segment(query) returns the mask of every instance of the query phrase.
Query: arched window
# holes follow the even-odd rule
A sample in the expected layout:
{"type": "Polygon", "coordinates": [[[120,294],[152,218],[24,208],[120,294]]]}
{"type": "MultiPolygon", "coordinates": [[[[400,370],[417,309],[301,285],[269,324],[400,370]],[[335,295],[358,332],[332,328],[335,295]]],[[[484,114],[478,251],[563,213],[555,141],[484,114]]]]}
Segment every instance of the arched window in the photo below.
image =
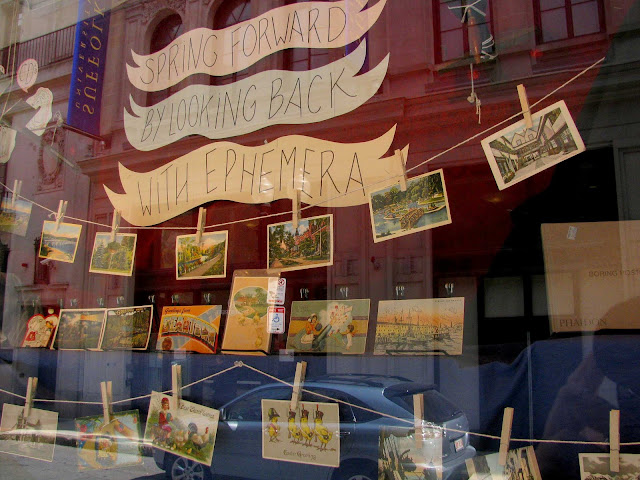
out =
{"type": "MultiPolygon", "coordinates": [[[[154,30],[150,42],[149,53],[154,53],[164,48],[181,35],[184,31],[182,20],[179,14],[172,14],[161,21],[154,30]]],[[[176,91],[175,86],[165,90],[154,92],[149,92],[147,96],[147,106],[155,105],[160,101],[166,98],[176,91]]]]}
{"type": "MultiPolygon", "coordinates": [[[[213,29],[220,30],[229,27],[251,18],[251,7],[250,0],[229,0],[222,3],[215,14],[213,22],[213,29]]],[[[235,82],[250,75],[248,69],[221,77],[211,77],[211,83],[217,85],[223,85],[235,82]]]]}
{"type": "MultiPolygon", "coordinates": [[[[327,49],[318,49],[292,48],[284,51],[284,67],[286,70],[297,71],[307,71],[328,64],[329,52],[327,49]]],[[[287,5],[299,3],[304,3],[305,0],[286,0],[285,4],[287,5]]]]}

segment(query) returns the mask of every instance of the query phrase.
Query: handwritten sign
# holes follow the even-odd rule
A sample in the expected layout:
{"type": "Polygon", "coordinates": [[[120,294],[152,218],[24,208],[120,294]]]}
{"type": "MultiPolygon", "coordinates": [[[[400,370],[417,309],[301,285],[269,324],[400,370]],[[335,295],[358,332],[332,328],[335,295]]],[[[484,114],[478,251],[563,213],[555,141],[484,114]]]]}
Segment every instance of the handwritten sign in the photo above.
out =
{"type": "Polygon", "coordinates": [[[8,162],[15,147],[17,131],[6,126],[0,125],[0,163],[6,163],[8,162]]]}
{"type": "Polygon", "coordinates": [[[41,137],[45,131],[47,125],[53,116],[52,111],[53,95],[50,89],[42,87],[40,87],[33,96],[26,99],[26,103],[37,111],[26,125],[26,128],[30,130],[35,134],[41,137]]]}
{"type": "Polygon", "coordinates": [[[19,86],[24,92],[28,92],[28,89],[35,84],[38,74],[39,70],[37,61],[34,59],[27,59],[22,62],[18,68],[17,75],[17,82],[19,86]]]}
{"type": "Polygon", "coordinates": [[[195,134],[214,139],[226,138],[256,131],[271,125],[282,124],[302,124],[320,122],[349,112],[357,108],[373,96],[381,85],[388,67],[389,55],[373,69],[361,75],[355,76],[362,66],[366,56],[366,45],[364,41],[356,50],[349,55],[333,63],[313,70],[300,72],[282,71],[265,71],[232,84],[223,86],[192,85],[151,107],[140,107],[131,100],[131,107],[135,116],[124,111],[124,122],[127,139],[138,150],[150,151],[175,142],[184,137],[195,134]]]}
{"type": "MultiPolygon", "coordinates": [[[[395,156],[381,158],[391,145],[395,134],[395,126],[382,136],[371,141],[358,143],[339,143],[298,135],[285,136],[264,145],[244,146],[226,141],[208,144],[150,172],[136,173],[119,164],[120,178],[125,194],[117,194],[105,186],[106,192],[115,209],[132,225],[147,226],[162,222],[207,202],[221,199],[245,203],[264,203],[290,197],[290,191],[301,190],[301,202],[309,204],[321,204],[325,207],[341,207],[365,204],[368,200],[363,188],[401,174],[400,163],[395,156]]],[[[405,159],[408,155],[408,145],[402,152],[405,159]]]]}
{"type": "Polygon", "coordinates": [[[148,55],[139,55],[132,51],[132,56],[136,66],[127,65],[128,79],[136,88],[146,91],[159,91],[174,85],[191,75],[199,73],[222,76],[243,70],[270,54],[289,48],[334,48],[343,47],[362,37],[377,20],[387,0],[379,0],[375,6],[362,11],[368,0],[344,0],[333,2],[314,2],[296,3],[277,8],[254,18],[220,30],[197,28],[182,35],[161,50],[148,55]]]}

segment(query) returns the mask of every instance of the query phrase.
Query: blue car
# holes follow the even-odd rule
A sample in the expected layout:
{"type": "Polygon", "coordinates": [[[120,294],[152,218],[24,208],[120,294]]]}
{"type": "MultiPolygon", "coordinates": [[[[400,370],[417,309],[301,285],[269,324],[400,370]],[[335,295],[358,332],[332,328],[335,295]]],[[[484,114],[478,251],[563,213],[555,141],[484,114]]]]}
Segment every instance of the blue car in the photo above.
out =
{"type": "MultiPolygon", "coordinates": [[[[260,386],[234,399],[222,407],[211,467],[155,449],[154,456],[157,465],[167,472],[167,476],[173,480],[204,480],[234,478],[271,480],[275,479],[336,480],[378,480],[388,475],[378,468],[380,433],[392,431],[395,436],[406,435],[413,437],[413,394],[424,394],[425,421],[445,427],[442,439],[442,480],[452,480],[458,478],[461,471],[465,471],[465,460],[475,455],[475,449],[469,445],[468,435],[447,430],[469,431],[469,424],[465,414],[437,391],[434,386],[412,382],[402,377],[351,375],[331,375],[305,381],[300,401],[330,402],[324,398],[308,392],[313,392],[345,402],[339,404],[340,428],[340,468],[335,468],[266,459],[262,458],[262,399],[291,400],[292,388],[279,382],[260,386]],[[408,420],[411,424],[371,412],[384,412],[390,416],[408,420]]],[[[411,459],[404,457],[402,470],[424,472],[425,478],[430,478],[428,471],[433,465],[415,465],[411,459]]]]}

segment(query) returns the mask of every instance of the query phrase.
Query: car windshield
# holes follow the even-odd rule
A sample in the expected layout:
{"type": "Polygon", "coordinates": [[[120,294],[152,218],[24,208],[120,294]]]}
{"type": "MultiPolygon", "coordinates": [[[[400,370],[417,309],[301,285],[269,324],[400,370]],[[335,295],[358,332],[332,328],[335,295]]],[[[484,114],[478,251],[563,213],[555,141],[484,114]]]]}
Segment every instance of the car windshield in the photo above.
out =
{"type": "Polygon", "coordinates": [[[452,419],[461,414],[461,410],[443,396],[434,390],[415,391],[410,389],[397,389],[387,388],[384,393],[385,397],[401,407],[413,416],[413,395],[419,393],[423,393],[424,397],[425,420],[431,422],[438,423],[442,423],[452,419]]]}

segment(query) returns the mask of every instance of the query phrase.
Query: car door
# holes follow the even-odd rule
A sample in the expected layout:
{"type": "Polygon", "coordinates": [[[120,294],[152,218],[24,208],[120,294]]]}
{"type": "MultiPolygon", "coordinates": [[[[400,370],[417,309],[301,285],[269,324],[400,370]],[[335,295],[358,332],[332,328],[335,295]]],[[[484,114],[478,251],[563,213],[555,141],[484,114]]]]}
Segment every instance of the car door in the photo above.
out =
{"type": "Polygon", "coordinates": [[[229,403],[224,407],[218,429],[213,458],[212,467],[214,473],[222,476],[261,480],[270,480],[280,477],[280,462],[262,458],[262,416],[261,403],[262,399],[286,400],[291,398],[291,388],[275,386],[270,388],[262,388],[248,393],[229,403]]]}

